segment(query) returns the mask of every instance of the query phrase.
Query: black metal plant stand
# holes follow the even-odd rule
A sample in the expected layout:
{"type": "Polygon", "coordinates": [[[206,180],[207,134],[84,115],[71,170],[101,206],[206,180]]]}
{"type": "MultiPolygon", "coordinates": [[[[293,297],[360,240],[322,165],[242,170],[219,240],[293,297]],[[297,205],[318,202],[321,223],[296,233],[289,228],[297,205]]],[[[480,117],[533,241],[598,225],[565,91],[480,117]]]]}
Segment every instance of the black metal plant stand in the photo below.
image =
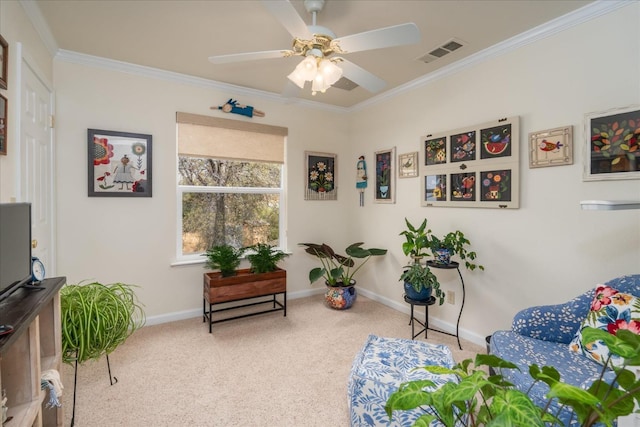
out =
{"type": "MultiPolygon", "coordinates": [[[[76,357],[74,369],[74,386],[73,399],[72,414],[70,426],[74,427],[75,421],[76,394],[77,386],[77,380],[78,364],[77,360],[78,352],[76,349],[76,357]]],[[[118,381],[117,377],[111,375],[110,363],[108,353],[106,357],[109,376],[110,381],[110,385],[115,385],[118,381]]]]}

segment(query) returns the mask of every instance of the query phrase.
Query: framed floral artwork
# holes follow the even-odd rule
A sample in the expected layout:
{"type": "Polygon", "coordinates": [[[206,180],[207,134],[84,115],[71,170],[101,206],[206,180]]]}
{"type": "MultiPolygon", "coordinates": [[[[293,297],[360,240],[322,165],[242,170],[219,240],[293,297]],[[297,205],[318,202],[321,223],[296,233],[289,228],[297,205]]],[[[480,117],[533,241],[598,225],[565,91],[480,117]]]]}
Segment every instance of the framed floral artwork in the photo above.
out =
{"type": "Polygon", "coordinates": [[[88,129],[88,197],[152,197],[152,135],[92,129],[88,129]]]}
{"type": "Polygon", "coordinates": [[[585,115],[585,133],[587,140],[585,145],[584,168],[583,179],[586,181],[636,179],[640,178],[640,104],[622,108],[618,108],[600,112],[589,113],[585,115]]]}
{"type": "Polygon", "coordinates": [[[375,152],[375,169],[376,173],[374,191],[375,191],[374,200],[378,203],[395,203],[395,173],[394,169],[395,161],[395,147],[392,148],[375,152]]]}
{"type": "Polygon", "coordinates": [[[562,127],[535,132],[529,134],[529,164],[530,168],[573,164],[572,126],[562,127]]]}
{"type": "Polygon", "coordinates": [[[330,153],[310,152],[306,150],[305,155],[306,175],[305,200],[337,200],[337,155],[330,153]]]}
{"type": "Polygon", "coordinates": [[[398,174],[399,178],[418,177],[418,152],[412,152],[398,155],[398,174]]]}

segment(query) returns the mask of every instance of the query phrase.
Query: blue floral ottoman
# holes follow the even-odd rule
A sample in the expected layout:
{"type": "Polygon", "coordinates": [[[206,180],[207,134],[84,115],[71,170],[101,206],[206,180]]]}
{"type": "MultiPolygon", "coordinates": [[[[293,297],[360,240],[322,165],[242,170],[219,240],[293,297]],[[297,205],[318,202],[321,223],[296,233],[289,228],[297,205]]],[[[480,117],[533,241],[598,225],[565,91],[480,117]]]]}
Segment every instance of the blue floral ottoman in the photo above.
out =
{"type": "Polygon", "coordinates": [[[423,410],[402,411],[394,413],[393,421],[389,420],[384,407],[389,396],[396,391],[401,383],[418,379],[428,379],[433,381],[439,386],[449,381],[457,381],[455,376],[435,375],[416,368],[431,365],[436,365],[452,368],[455,364],[450,349],[444,345],[436,345],[407,339],[387,338],[370,335],[363,347],[354,359],[348,382],[348,402],[352,427],[373,426],[409,426],[420,416],[424,414],[423,410]]]}

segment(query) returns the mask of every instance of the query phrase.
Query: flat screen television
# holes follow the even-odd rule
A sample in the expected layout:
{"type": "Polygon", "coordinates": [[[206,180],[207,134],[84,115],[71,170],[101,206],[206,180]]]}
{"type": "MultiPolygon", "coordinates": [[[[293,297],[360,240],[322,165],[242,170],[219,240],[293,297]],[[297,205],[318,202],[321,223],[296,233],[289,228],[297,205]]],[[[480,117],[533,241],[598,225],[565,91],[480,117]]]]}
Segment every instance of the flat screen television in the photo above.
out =
{"type": "Polygon", "coordinates": [[[21,286],[31,281],[31,203],[0,203],[0,300],[4,299],[21,286]]]}

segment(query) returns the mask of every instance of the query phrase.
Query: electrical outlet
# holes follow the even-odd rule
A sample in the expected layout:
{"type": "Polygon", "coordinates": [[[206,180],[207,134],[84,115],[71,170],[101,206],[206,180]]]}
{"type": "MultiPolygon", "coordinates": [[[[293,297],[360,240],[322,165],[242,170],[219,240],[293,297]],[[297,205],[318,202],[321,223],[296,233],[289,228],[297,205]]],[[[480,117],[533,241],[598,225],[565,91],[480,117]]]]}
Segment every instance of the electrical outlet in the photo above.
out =
{"type": "Polygon", "coordinates": [[[453,291],[448,291],[446,294],[446,300],[448,304],[455,304],[455,292],[453,291]]]}

